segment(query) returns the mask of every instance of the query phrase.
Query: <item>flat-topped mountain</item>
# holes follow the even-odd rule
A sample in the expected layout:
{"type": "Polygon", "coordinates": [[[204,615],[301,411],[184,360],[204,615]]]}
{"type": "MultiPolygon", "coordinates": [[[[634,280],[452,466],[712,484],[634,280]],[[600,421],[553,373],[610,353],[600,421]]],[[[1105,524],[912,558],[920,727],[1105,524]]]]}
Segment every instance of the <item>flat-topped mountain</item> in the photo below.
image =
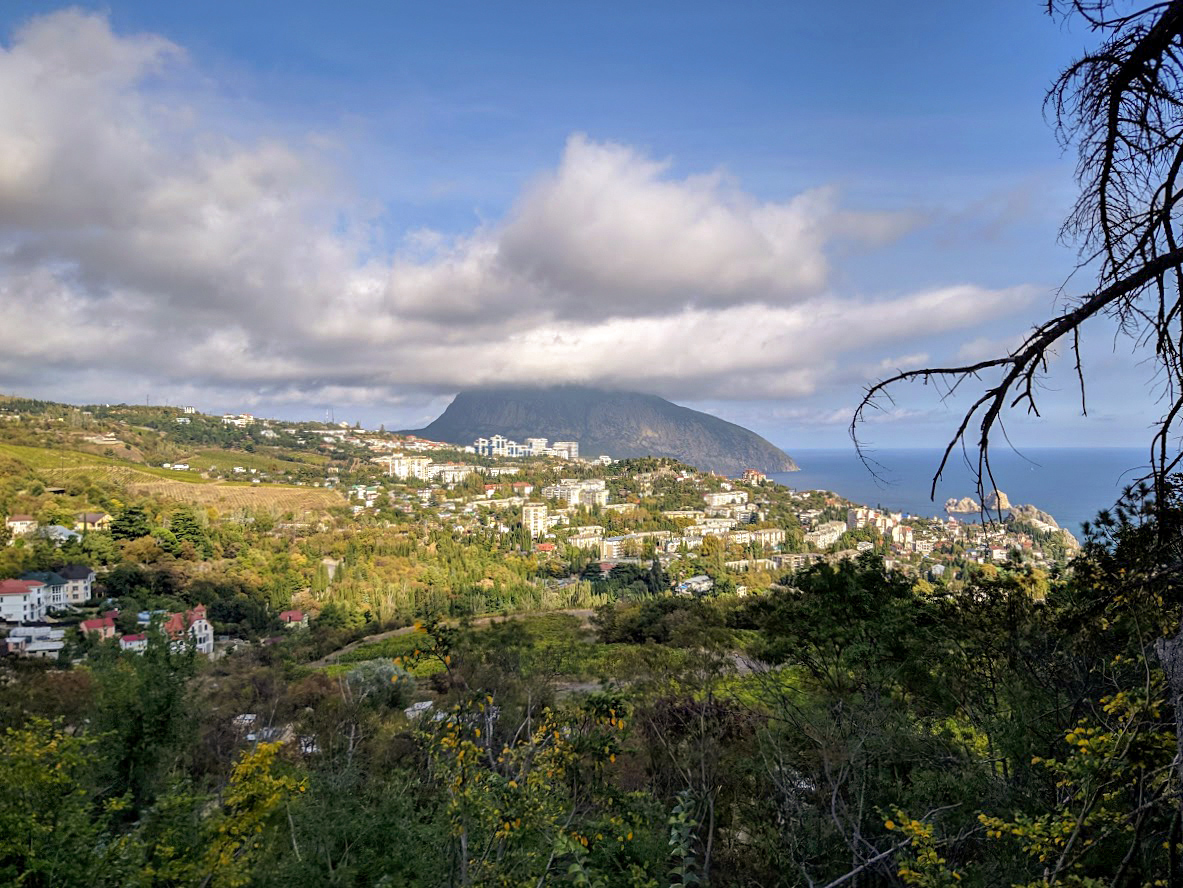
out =
{"type": "Polygon", "coordinates": [[[498,434],[523,443],[527,437],[579,441],[581,456],[607,455],[616,458],[647,456],[673,457],[700,469],[735,475],[749,467],[765,472],[794,471],[798,468],[791,457],[760,436],[740,426],[702,412],[682,407],[657,396],[572,385],[545,387],[485,388],[461,392],[438,419],[414,435],[461,445],[471,444],[478,438],[498,434]]]}

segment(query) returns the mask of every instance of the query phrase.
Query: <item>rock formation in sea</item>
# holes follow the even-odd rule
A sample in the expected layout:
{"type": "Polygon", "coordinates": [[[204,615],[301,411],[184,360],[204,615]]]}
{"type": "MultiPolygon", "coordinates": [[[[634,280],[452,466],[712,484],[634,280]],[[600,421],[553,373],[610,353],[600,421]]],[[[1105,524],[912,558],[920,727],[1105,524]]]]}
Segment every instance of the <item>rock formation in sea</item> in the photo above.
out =
{"type": "Polygon", "coordinates": [[[1010,501],[1005,493],[997,489],[986,495],[983,501],[983,508],[989,511],[996,511],[1007,510],[1011,508],[1010,501]]]}

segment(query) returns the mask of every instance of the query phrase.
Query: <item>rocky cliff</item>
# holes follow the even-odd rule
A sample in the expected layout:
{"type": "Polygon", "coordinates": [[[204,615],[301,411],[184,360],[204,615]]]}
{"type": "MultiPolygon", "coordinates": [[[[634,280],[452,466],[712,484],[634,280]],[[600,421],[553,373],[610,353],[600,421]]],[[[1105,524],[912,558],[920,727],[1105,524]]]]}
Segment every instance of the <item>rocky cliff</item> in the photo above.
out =
{"type": "Polygon", "coordinates": [[[999,490],[995,489],[984,497],[983,502],[984,509],[988,511],[999,511],[1011,509],[1011,505],[1007,494],[999,490]]]}
{"type": "Polygon", "coordinates": [[[576,386],[529,388],[490,388],[460,392],[441,416],[425,428],[411,433],[464,446],[478,438],[499,434],[520,442],[529,437],[579,441],[581,456],[607,455],[616,458],[647,456],[673,457],[700,469],[735,475],[750,467],[765,472],[795,471],[798,467],[788,455],[758,435],[738,425],[672,403],[657,396],[576,386]]]}

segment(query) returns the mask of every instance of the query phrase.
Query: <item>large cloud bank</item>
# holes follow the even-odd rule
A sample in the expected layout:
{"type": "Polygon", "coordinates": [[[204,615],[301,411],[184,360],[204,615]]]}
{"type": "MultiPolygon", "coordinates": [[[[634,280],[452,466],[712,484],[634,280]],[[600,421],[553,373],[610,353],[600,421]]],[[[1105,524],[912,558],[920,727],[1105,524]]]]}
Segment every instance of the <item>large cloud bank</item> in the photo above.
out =
{"type": "Polygon", "coordinates": [[[397,254],[373,257],[364,205],[309,142],[236,136],[206,99],[186,98],[184,83],[203,80],[183,49],[156,35],[115,35],[104,17],[67,11],[32,20],[0,52],[0,386],[12,391],[56,381],[87,397],[134,397],[147,384],[227,401],[394,401],[410,392],[445,392],[480,383],[591,382],[641,388],[681,399],[790,397],[812,393],[836,374],[879,361],[923,326],[927,334],[965,330],[1027,302],[1031,291],[955,286],[882,299],[840,297],[832,290],[834,254],[882,247],[915,224],[907,214],[850,212],[825,188],[778,203],[758,200],[719,172],[679,178],[666,163],[624,145],[572,135],[554,169],[538,177],[497,222],[481,224],[459,237],[411,230],[397,254]]]}

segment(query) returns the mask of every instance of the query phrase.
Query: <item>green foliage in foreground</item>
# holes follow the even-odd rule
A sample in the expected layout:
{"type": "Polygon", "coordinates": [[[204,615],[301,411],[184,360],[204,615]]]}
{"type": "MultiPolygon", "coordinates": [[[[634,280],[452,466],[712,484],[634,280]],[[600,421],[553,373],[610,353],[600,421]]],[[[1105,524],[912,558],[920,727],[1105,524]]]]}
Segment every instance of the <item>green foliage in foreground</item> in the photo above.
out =
{"type": "Polygon", "coordinates": [[[601,607],[592,625],[565,613],[471,625],[433,621],[352,650],[330,669],[298,665],[285,653],[308,648],[306,634],[206,665],[156,639],[142,658],[104,650],[71,671],[10,662],[0,690],[0,881],[24,885],[248,886],[327,885],[724,885],[1178,885],[1180,840],[1174,713],[1152,645],[1173,629],[1181,592],[1163,566],[1176,563],[1178,530],[1129,510],[1101,527],[1070,574],[1052,580],[1033,570],[982,568],[957,593],[912,584],[873,556],[812,568],[790,587],[766,596],[704,600],[651,596],[601,607]]]}

